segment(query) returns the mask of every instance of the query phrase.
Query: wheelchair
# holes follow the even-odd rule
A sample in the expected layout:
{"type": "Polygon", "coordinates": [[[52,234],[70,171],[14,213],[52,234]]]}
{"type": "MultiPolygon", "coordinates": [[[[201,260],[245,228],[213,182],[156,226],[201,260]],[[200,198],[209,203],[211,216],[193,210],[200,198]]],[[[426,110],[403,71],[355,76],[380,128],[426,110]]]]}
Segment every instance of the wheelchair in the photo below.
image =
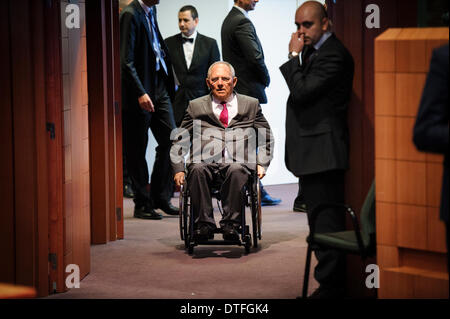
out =
{"type": "MultiPolygon", "coordinates": [[[[191,199],[187,185],[186,178],[180,190],[179,203],[179,227],[181,240],[184,241],[185,248],[190,256],[193,254],[195,246],[202,245],[233,245],[244,246],[246,254],[250,253],[250,249],[253,243],[254,248],[258,248],[258,240],[262,239],[261,223],[262,219],[261,210],[261,196],[259,179],[256,172],[252,171],[248,179],[241,192],[242,196],[242,203],[241,218],[241,225],[239,228],[239,239],[235,241],[217,240],[212,239],[199,241],[194,235],[194,216],[193,207],[191,204],[191,199]],[[250,233],[250,228],[246,221],[246,210],[247,207],[251,210],[252,233],[250,233]]],[[[221,214],[223,216],[219,189],[220,185],[214,185],[211,190],[212,198],[216,198],[218,207],[221,214]]],[[[218,234],[222,233],[221,228],[216,228],[213,234],[218,234]]]]}

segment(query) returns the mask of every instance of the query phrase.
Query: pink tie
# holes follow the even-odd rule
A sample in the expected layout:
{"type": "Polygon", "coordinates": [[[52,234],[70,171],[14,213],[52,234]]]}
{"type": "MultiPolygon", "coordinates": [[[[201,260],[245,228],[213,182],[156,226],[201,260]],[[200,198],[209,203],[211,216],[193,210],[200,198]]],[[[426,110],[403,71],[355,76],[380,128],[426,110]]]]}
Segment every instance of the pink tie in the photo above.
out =
{"type": "Polygon", "coordinates": [[[228,124],[228,111],[226,106],[226,102],[222,102],[220,103],[223,107],[223,109],[220,115],[219,119],[225,128],[227,128],[228,124]]]}

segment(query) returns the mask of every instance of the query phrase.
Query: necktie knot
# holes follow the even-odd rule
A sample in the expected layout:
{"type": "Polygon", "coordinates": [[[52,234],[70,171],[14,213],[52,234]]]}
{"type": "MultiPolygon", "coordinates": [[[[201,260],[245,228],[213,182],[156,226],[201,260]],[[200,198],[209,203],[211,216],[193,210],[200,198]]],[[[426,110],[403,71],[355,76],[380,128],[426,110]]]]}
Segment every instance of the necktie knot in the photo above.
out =
{"type": "Polygon", "coordinates": [[[227,104],[226,102],[222,102],[220,103],[223,107],[223,109],[220,115],[219,119],[225,128],[228,126],[228,112],[226,104],[227,104]]]}
{"type": "Polygon", "coordinates": [[[187,42],[193,43],[195,41],[193,40],[195,39],[191,38],[182,37],[182,40],[183,44],[187,42]]]}

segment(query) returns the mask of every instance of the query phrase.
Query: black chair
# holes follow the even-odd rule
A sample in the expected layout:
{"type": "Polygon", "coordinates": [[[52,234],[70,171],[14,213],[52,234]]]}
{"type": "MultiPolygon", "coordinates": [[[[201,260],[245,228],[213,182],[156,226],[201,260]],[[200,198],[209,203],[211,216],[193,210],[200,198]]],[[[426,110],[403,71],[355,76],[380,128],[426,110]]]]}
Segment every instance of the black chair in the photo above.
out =
{"type": "Polygon", "coordinates": [[[311,213],[310,222],[310,233],[307,239],[308,244],[302,297],[307,298],[308,283],[312,250],[329,249],[335,249],[345,253],[361,255],[363,262],[366,258],[374,255],[376,251],[375,220],[375,182],[373,182],[366,197],[362,207],[360,216],[361,220],[361,228],[359,225],[358,220],[352,208],[346,205],[340,204],[331,204],[327,203],[316,206],[311,213]],[[329,233],[315,233],[315,225],[318,215],[328,208],[333,208],[344,211],[350,215],[353,226],[353,230],[329,233]]]}

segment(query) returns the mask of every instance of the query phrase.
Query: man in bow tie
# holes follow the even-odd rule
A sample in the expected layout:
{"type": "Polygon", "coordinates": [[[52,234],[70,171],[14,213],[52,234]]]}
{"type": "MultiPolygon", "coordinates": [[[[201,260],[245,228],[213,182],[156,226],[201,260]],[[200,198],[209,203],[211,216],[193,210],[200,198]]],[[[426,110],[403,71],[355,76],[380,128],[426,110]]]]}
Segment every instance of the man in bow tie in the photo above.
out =
{"type": "Polygon", "coordinates": [[[195,7],[188,5],[183,7],[179,10],[178,17],[178,25],[181,32],[180,33],[165,39],[173,65],[174,72],[178,81],[178,89],[175,94],[173,105],[176,126],[180,125],[189,101],[208,94],[208,88],[205,82],[208,69],[212,63],[220,60],[220,54],[216,40],[201,34],[196,30],[199,20],[198,12],[195,7]]]}
{"type": "Polygon", "coordinates": [[[196,226],[195,235],[200,239],[212,239],[216,227],[213,212],[210,189],[216,182],[220,182],[220,193],[222,200],[223,218],[220,222],[225,240],[237,240],[241,217],[242,198],[241,191],[248,179],[251,171],[256,171],[259,178],[263,178],[272,157],[273,143],[273,138],[270,127],[262,112],[258,100],[248,96],[235,93],[234,88],[237,82],[233,67],[228,62],[216,62],[208,70],[207,84],[211,90],[211,94],[201,97],[190,102],[178,133],[180,140],[173,135],[174,143],[171,152],[172,163],[175,174],[174,179],[176,184],[180,185],[184,182],[185,174],[184,152],[179,153],[180,146],[190,148],[190,159],[187,165],[187,184],[190,192],[196,226]],[[195,143],[200,147],[196,149],[195,143]]]}
{"type": "MultiPolygon", "coordinates": [[[[289,61],[279,67],[291,93],[287,103],[285,161],[287,168],[296,176],[300,178],[309,221],[311,211],[320,203],[344,203],[344,178],[348,163],[349,141],[347,119],[347,111],[351,96],[354,70],[353,58],[344,46],[329,29],[330,24],[326,10],[322,4],[316,1],[307,1],[296,11],[295,20],[297,31],[293,33],[289,45],[289,61]]],[[[311,297],[316,298],[333,298],[342,297],[342,289],[345,285],[345,271],[344,256],[333,250],[315,251],[318,262],[314,275],[320,286],[311,297]]],[[[316,225],[316,232],[337,232],[345,229],[345,215],[330,208],[319,215],[316,225]]]]}
{"type": "Polygon", "coordinates": [[[131,178],[135,193],[134,200],[135,204],[134,213],[134,218],[151,219],[162,219],[162,215],[155,211],[158,207],[168,215],[178,215],[178,209],[170,203],[173,186],[173,175],[171,167],[169,154],[171,145],[170,133],[175,126],[172,105],[175,88],[171,62],[168,51],[162,38],[157,23],[156,6],[160,0],[134,0],[120,12],[120,54],[122,91],[123,139],[124,151],[128,172],[131,178]],[[158,144],[151,179],[151,187],[149,183],[149,173],[145,155],[148,141],[148,131],[150,127],[158,144]]]}

